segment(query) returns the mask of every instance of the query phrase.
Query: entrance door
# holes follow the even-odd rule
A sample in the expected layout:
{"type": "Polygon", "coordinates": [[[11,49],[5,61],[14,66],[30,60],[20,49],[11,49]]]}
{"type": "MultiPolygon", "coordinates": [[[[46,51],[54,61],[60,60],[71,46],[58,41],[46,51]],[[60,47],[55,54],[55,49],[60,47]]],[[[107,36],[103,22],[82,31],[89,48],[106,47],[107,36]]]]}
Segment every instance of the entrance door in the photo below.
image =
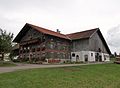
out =
{"type": "Polygon", "coordinates": [[[77,55],[76,58],[76,62],[79,62],[79,55],[77,55]]]}
{"type": "Polygon", "coordinates": [[[99,55],[99,62],[102,62],[102,57],[103,56],[99,55]]]}
{"type": "Polygon", "coordinates": [[[85,55],[84,58],[85,58],[85,62],[88,62],[88,55],[85,55]]]}
{"type": "Polygon", "coordinates": [[[95,57],[95,61],[102,62],[102,55],[101,57],[100,53],[96,53],[95,57]]]}
{"type": "Polygon", "coordinates": [[[95,57],[95,61],[99,61],[99,53],[96,53],[95,57]]]}

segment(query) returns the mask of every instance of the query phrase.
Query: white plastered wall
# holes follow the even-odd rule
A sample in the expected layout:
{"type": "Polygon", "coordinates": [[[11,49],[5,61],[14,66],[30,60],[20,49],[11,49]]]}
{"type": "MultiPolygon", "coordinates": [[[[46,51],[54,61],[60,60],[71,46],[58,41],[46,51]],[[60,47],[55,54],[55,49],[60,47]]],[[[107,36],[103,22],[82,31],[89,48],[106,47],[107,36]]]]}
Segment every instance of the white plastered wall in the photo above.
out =
{"type": "MultiPolygon", "coordinates": [[[[74,62],[75,61],[76,63],[76,58],[77,54],[79,57],[79,61],[83,61],[84,63],[85,59],[85,55],[88,55],[88,61],[90,62],[94,62],[95,60],[95,54],[98,52],[88,51],[80,51],[80,52],[71,52],[71,61],[74,62]],[[75,55],[75,57],[72,57],[72,54],[74,53],[75,55]],[[91,56],[91,54],[92,54],[92,55],[91,56]]],[[[101,53],[98,54],[102,56],[102,61],[111,61],[110,60],[109,54],[101,53]],[[106,57],[106,60],[105,59],[106,57]]]]}

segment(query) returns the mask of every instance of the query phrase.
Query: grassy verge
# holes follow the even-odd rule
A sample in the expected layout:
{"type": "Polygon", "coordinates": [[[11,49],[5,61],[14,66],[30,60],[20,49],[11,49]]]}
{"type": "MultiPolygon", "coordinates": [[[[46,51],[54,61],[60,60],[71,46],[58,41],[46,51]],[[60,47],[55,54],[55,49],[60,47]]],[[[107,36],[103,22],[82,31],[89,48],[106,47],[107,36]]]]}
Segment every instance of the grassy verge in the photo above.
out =
{"type": "Polygon", "coordinates": [[[5,67],[16,66],[14,63],[10,62],[8,62],[0,61],[0,67],[5,67]]]}
{"type": "Polygon", "coordinates": [[[116,64],[95,64],[97,65],[79,66],[71,67],[55,68],[37,69],[33,69],[21,71],[12,72],[8,73],[0,74],[0,88],[120,88],[120,69],[120,65],[116,64]]]}

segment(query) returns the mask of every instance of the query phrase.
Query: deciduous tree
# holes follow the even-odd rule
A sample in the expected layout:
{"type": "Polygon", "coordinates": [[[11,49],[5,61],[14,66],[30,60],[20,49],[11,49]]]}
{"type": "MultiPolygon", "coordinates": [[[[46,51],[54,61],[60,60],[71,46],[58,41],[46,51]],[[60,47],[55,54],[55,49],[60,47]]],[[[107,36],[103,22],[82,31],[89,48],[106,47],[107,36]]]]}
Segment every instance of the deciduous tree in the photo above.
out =
{"type": "Polygon", "coordinates": [[[12,45],[13,33],[9,33],[11,32],[7,33],[6,30],[4,30],[0,29],[0,52],[2,55],[2,61],[4,57],[5,52],[6,53],[10,53],[12,49],[12,45]]]}

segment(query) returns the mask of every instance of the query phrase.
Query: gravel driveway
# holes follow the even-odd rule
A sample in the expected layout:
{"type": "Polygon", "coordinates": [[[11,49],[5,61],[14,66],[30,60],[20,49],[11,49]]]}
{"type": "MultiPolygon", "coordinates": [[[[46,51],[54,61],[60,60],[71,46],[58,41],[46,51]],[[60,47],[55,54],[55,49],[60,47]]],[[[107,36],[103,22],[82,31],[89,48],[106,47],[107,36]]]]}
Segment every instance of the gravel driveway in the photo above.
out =
{"type": "Polygon", "coordinates": [[[37,64],[39,65],[35,64],[24,64],[20,63],[16,65],[18,66],[12,67],[0,67],[0,73],[11,72],[19,70],[22,70],[36,68],[45,68],[58,67],[62,67],[75,66],[85,65],[96,64],[105,64],[102,62],[98,62],[100,63],[94,63],[80,64],[64,64],[50,65],[43,65],[37,64]]]}

